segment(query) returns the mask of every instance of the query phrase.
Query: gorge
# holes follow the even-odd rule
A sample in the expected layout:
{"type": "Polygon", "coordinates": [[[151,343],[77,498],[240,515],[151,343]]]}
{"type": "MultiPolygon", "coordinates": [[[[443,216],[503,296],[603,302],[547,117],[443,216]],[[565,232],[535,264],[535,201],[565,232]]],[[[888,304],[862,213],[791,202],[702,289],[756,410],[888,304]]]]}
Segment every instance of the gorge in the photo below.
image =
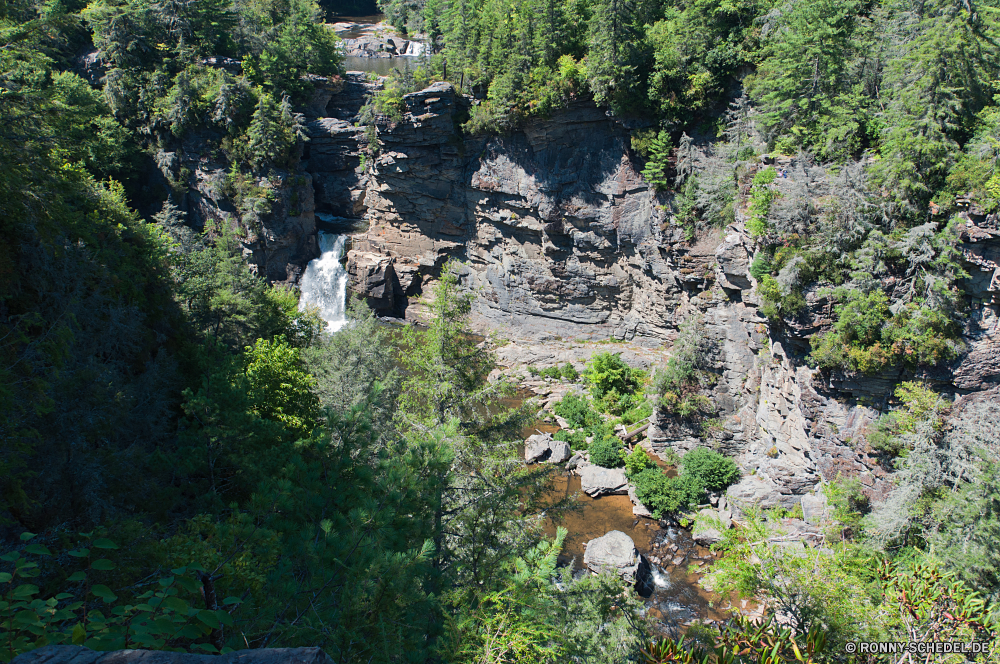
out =
{"type": "Polygon", "coordinates": [[[212,661],[421,663],[883,664],[875,655],[848,656],[852,643],[973,643],[978,650],[926,658],[936,664],[986,664],[1000,659],[1000,180],[1000,18],[995,3],[678,2],[653,0],[181,0],[8,1],[0,4],[0,535],[0,662],[212,661]]]}
{"type": "MultiPolygon", "coordinates": [[[[404,119],[378,125],[379,155],[362,166],[365,129],[356,119],[366,93],[375,86],[358,73],[348,74],[340,91],[319,88],[312,103],[303,168],[313,189],[303,188],[304,209],[316,211],[278,222],[272,244],[256,249],[270,266],[285,246],[312,247],[316,213],[342,224],[362,224],[367,230],[353,233],[346,263],[351,289],[381,315],[419,320],[427,314],[421,300],[448,257],[463,261],[462,285],[475,295],[473,310],[480,331],[500,330],[527,354],[500,350],[509,367],[547,361],[529,349],[540,342],[622,340],[640,347],[668,349],[681,321],[698,317],[715,345],[718,379],[711,394],[728,424],[713,434],[716,443],[756,473],[731,489],[735,498],[790,509],[822,480],[831,481],[840,473],[858,476],[874,497],[887,491],[874,461],[852,449],[850,442],[884,410],[894,382],[920,376],[955,397],[994,387],[1000,379],[1000,338],[997,325],[998,237],[995,216],[963,213],[963,264],[969,272],[971,315],[964,336],[969,348],[950,366],[914,374],[905,370],[861,380],[834,371],[828,377],[806,366],[807,337],[830,323],[830,301],[808,293],[808,310],[792,325],[775,326],[759,310],[761,302],[750,268],[755,249],[739,215],[735,224],[688,239],[665,211],[668,201],[645,182],[627,140],[629,128],[586,101],[529,123],[521,130],[505,137],[466,137],[455,129],[471,103],[446,82],[406,95],[404,119]]],[[[778,187],[790,190],[806,179],[813,196],[822,197],[834,184],[821,167],[785,162],[789,175],[778,187]]],[[[696,433],[673,421],[654,421],[650,441],[683,450],[696,444],[696,433]]],[[[307,248],[290,259],[286,273],[293,276],[311,256],[307,248]]],[[[195,209],[208,199],[193,191],[190,205],[195,209]]]]}

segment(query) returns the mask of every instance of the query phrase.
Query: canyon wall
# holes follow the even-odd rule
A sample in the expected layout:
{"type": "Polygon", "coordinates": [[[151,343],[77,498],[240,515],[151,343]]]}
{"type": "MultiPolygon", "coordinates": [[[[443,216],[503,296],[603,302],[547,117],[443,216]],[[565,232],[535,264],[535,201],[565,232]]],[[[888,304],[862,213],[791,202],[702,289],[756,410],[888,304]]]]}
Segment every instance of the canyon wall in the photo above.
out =
{"type": "MultiPolygon", "coordinates": [[[[864,451],[864,430],[886,406],[895,382],[915,376],[905,371],[863,379],[810,369],[803,361],[810,335],[831,324],[831,304],[815,293],[807,293],[808,310],[794,323],[777,329],[760,313],[754,278],[748,273],[755,245],[744,230],[742,212],[729,228],[706,230],[690,242],[666,211],[667,200],[641,179],[641,164],[630,148],[628,128],[588,101],[579,101],[547,118],[533,119],[509,135],[469,137],[459,130],[471,103],[445,82],[405,96],[402,121],[380,120],[375,127],[379,149],[376,158],[364,160],[361,149],[370,138],[356,118],[367,93],[376,85],[355,72],[336,89],[320,85],[309,108],[308,141],[295,189],[285,188],[258,238],[246,250],[272,281],[294,281],[305,262],[315,256],[315,227],[353,234],[347,261],[353,289],[383,316],[420,319],[441,268],[452,257],[462,262],[462,283],[474,297],[475,324],[514,339],[590,341],[616,339],[668,351],[682,321],[698,317],[715,346],[718,378],[711,395],[722,422],[710,432],[716,446],[739,459],[746,478],[729,492],[737,500],[790,507],[821,480],[853,475],[874,498],[887,492],[886,472],[864,451]]],[[[956,396],[1000,384],[1000,332],[998,318],[1000,279],[1000,234],[996,217],[968,212],[962,247],[969,278],[968,352],[949,366],[917,376],[956,396]]],[[[699,443],[699,434],[686,423],[657,412],[649,431],[652,446],[686,450],[699,443]]],[[[805,180],[815,196],[828,190],[827,175],[822,169],[786,163],[791,180],[805,180]]],[[[197,219],[221,206],[206,174],[190,208],[197,219]]]]}

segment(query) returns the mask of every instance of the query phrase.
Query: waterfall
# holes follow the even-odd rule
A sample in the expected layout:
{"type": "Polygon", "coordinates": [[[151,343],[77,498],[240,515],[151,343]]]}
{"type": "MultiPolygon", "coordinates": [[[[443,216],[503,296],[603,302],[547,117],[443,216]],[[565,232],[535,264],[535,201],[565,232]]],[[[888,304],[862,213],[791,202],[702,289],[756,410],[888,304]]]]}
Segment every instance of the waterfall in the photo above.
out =
{"type": "Polygon", "coordinates": [[[424,44],[420,42],[410,40],[406,47],[406,51],[401,55],[407,56],[418,57],[422,55],[424,51],[424,44]]]}
{"type": "Polygon", "coordinates": [[[319,258],[310,261],[301,279],[300,285],[301,295],[299,307],[302,311],[308,306],[318,307],[321,316],[328,324],[328,331],[335,332],[339,330],[346,324],[346,297],[348,274],[341,261],[348,236],[319,232],[318,239],[321,254],[319,258]]]}
{"type": "Polygon", "coordinates": [[[671,580],[669,575],[664,573],[662,569],[656,566],[652,566],[651,572],[653,581],[656,587],[661,588],[668,588],[672,585],[671,580]]]}

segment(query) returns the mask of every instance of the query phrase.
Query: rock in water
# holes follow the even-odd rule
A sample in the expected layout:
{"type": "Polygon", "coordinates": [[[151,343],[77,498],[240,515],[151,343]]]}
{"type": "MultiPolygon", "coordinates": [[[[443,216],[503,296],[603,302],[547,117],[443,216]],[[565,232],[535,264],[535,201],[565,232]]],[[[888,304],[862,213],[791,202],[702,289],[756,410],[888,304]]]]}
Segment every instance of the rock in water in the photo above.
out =
{"type": "Polygon", "coordinates": [[[571,470],[575,469],[582,464],[586,462],[585,461],[583,454],[577,451],[568,461],[566,465],[566,470],[571,470]]]}
{"type": "Polygon", "coordinates": [[[554,440],[550,434],[536,434],[531,436],[525,441],[524,456],[526,462],[530,463],[537,462],[560,463],[564,462],[571,457],[571,449],[567,442],[554,440]]]}
{"type": "Polygon", "coordinates": [[[551,436],[547,434],[536,434],[531,436],[525,441],[524,452],[524,458],[526,462],[531,463],[547,459],[550,452],[550,444],[552,440],[551,436]]]}
{"type": "Polygon", "coordinates": [[[549,461],[552,463],[561,463],[566,461],[571,457],[572,451],[567,441],[553,441],[550,447],[552,452],[549,461]]]}
{"type": "Polygon", "coordinates": [[[626,494],[628,483],[623,469],[619,468],[611,469],[589,463],[582,463],[576,468],[581,477],[581,488],[589,497],[597,497],[603,495],[615,495],[626,494]]]}
{"type": "Polygon", "coordinates": [[[621,531],[613,530],[599,538],[587,542],[585,546],[584,565],[593,572],[611,571],[617,574],[630,583],[635,583],[639,580],[642,563],[642,558],[630,537],[621,531]]]}

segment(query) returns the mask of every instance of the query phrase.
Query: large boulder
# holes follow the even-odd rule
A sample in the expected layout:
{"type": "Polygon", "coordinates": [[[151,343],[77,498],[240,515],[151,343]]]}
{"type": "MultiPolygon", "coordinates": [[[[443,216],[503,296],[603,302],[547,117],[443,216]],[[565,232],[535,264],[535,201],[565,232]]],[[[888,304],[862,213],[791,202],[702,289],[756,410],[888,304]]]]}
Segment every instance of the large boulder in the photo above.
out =
{"type": "Polygon", "coordinates": [[[734,290],[748,290],[752,286],[749,276],[749,256],[743,244],[739,233],[730,233],[718,247],[715,253],[718,282],[722,287],[734,290]]]}
{"type": "Polygon", "coordinates": [[[394,258],[366,252],[351,250],[348,254],[347,264],[352,290],[359,295],[364,297],[371,308],[381,315],[398,316],[402,314],[405,303],[405,299],[394,270],[394,258]]]}
{"type": "Polygon", "coordinates": [[[584,565],[594,573],[600,573],[604,571],[610,571],[620,576],[629,583],[635,583],[640,580],[643,560],[632,539],[623,532],[614,530],[585,544],[584,565]]]}
{"type": "Polygon", "coordinates": [[[578,465],[577,471],[581,477],[581,489],[590,497],[598,497],[604,495],[621,495],[627,493],[628,483],[623,469],[619,468],[611,469],[589,463],[578,465]]]}
{"type": "Polygon", "coordinates": [[[236,651],[225,655],[209,655],[132,649],[108,652],[96,651],[80,646],[51,645],[32,650],[15,658],[12,662],[18,664],[332,664],[330,659],[319,647],[253,649],[236,651]]]}
{"type": "Polygon", "coordinates": [[[555,441],[550,433],[532,435],[525,441],[524,454],[525,461],[529,463],[538,462],[561,463],[570,458],[572,451],[567,441],[555,441]]]}
{"type": "Polygon", "coordinates": [[[799,498],[791,494],[787,487],[780,486],[769,479],[765,479],[757,475],[751,475],[732,485],[726,491],[727,502],[738,512],[745,508],[756,507],[763,509],[768,509],[779,507],[789,510],[793,509],[799,498]]]}

